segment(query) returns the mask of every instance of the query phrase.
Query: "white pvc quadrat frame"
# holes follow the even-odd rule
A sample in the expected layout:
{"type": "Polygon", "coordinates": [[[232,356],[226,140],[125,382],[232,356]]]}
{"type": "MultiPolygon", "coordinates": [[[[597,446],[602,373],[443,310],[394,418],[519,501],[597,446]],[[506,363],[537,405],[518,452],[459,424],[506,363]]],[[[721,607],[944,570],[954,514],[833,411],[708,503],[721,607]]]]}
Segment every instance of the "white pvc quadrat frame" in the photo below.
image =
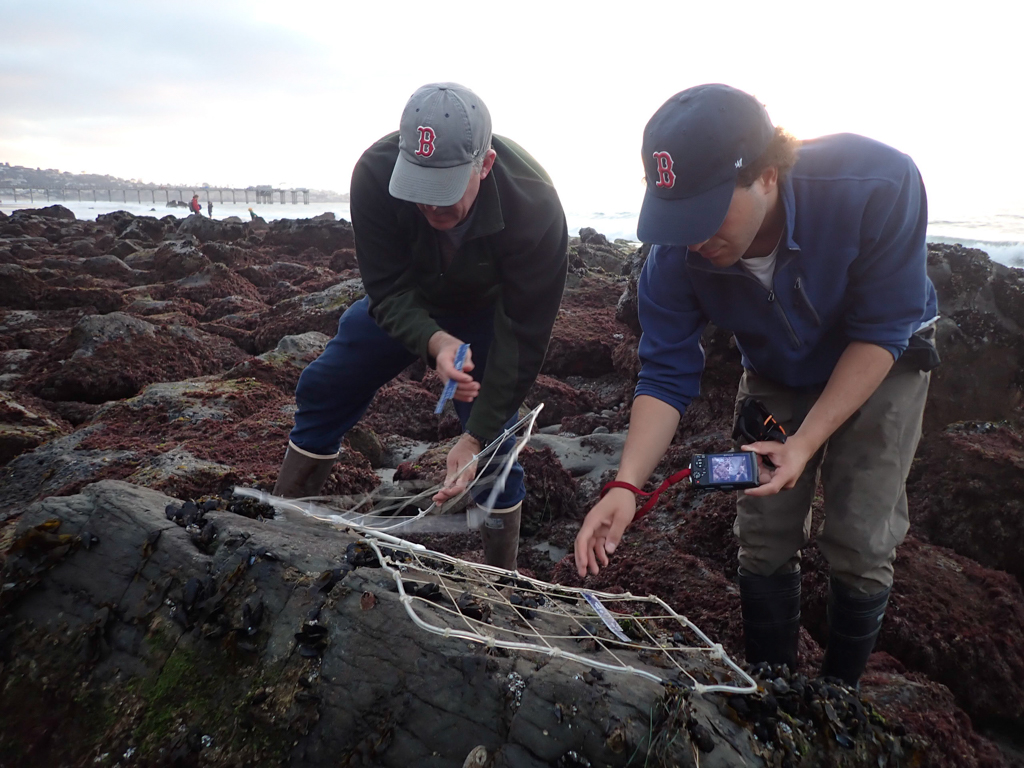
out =
{"type": "Polygon", "coordinates": [[[432,523],[456,523],[459,516],[444,514],[445,510],[480,496],[480,489],[491,486],[483,509],[492,509],[514,463],[530,437],[543,404],[539,404],[476,455],[477,474],[460,495],[439,506],[430,501],[437,487],[412,495],[368,494],[362,498],[322,497],[287,499],[254,489],[236,487],[234,493],[363,534],[383,566],[394,578],[401,600],[412,621],[424,631],[494,647],[567,659],[599,670],[636,675],[661,684],[680,684],[699,692],[755,693],[758,685],[725,652],[721,645],[712,642],[698,627],[655,596],[593,592],[544,582],[491,566],[472,563],[432,551],[398,536],[428,530],[432,523]],[[666,643],[664,628],[652,635],[647,622],[673,626],[691,635],[699,644],[666,643]],[[486,607],[496,624],[466,616],[458,601],[460,597],[486,607]],[[655,614],[610,614],[605,603],[633,603],[655,614]],[[409,592],[413,584],[421,586],[432,581],[443,604],[409,592]],[[713,668],[715,684],[696,679],[690,670],[702,673],[700,661],[713,668]],[[509,595],[518,593],[539,604],[535,607],[517,606],[509,595]],[[642,640],[630,639],[618,625],[626,622],[642,640]],[[512,434],[517,438],[511,450],[498,454],[498,450],[512,434]],[[431,613],[452,623],[444,626],[427,619],[431,613]],[[675,680],[644,665],[672,670],[675,680]],[[681,665],[679,656],[690,657],[690,669],[681,665]],[[416,515],[396,514],[410,508],[417,509],[416,515]],[[546,624],[554,624],[555,632],[541,632],[546,624]],[[501,462],[490,475],[483,476],[493,463],[501,462]],[[595,622],[603,623],[608,632],[605,637],[595,622]],[[722,682],[721,673],[740,682],[722,682]],[[574,651],[584,643],[590,647],[585,651],[574,651]],[[411,579],[416,571],[426,580],[411,579]],[[425,561],[432,561],[439,567],[431,568],[425,561]]]}
{"type": "Polygon", "coordinates": [[[721,645],[712,641],[699,628],[656,596],[638,597],[628,593],[616,594],[599,592],[551,584],[488,565],[471,563],[426,549],[419,545],[371,532],[366,541],[395,580],[400,599],[413,622],[421,629],[448,638],[455,638],[499,648],[568,659],[588,667],[612,672],[636,675],[661,684],[681,685],[702,693],[719,692],[745,694],[757,692],[757,683],[729,657],[721,645]],[[695,656],[738,680],[734,682],[707,683],[693,677],[695,656]],[[650,632],[654,622],[673,625],[695,637],[701,645],[680,646],[665,642],[666,631],[650,632]],[[603,604],[625,602],[656,611],[654,615],[612,614],[603,604]],[[641,640],[601,637],[592,627],[602,621],[610,634],[625,637],[617,625],[626,621],[641,640]],[[483,606],[494,621],[467,617],[460,602],[468,596],[478,610],[483,606]],[[437,584],[442,599],[441,603],[413,594],[416,588],[429,582],[437,584]],[[541,605],[527,609],[512,602],[510,592],[540,597],[541,605]],[[592,652],[576,651],[566,647],[590,641],[592,652]],[[552,624],[562,627],[561,632],[543,633],[540,624],[552,624]],[[654,665],[674,672],[675,678],[651,670],[654,665]],[[680,656],[691,660],[690,669],[680,663],[680,656]],[[656,663],[646,665],[644,656],[656,663]],[[425,560],[438,564],[432,568],[425,560]],[[603,619],[597,611],[607,612],[603,619]]]}

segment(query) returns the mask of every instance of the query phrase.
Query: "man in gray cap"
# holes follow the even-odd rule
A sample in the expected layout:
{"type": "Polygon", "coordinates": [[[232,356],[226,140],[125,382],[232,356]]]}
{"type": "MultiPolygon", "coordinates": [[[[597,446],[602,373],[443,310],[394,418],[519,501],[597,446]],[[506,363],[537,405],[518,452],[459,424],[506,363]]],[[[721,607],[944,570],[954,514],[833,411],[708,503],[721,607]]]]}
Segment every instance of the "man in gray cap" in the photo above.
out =
{"type": "MultiPolygon", "coordinates": [[[[457,383],[453,398],[464,432],[448,455],[446,483],[434,498],[440,503],[462,492],[473,475],[475,456],[516,420],[519,408],[540,371],[561,298],[567,270],[567,234],[564,214],[549,176],[527,152],[509,139],[492,135],[488,109],[472,91],[453,82],[421,86],[406,103],[398,132],[383,137],[364,152],[353,171],[350,202],[357,257],[367,296],[353,304],[340,319],[337,334],[318,359],[303,371],[296,391],[297,413],[274,494],[289,497],[317,496],[330,473],[345,433],[363,415],[377,390],[419,357],[435,368],[442,380],[457,383]],[[461,371],[456,366],[456,356],[463,343],[470,344],[461,371]]],[[[524,487],[522,468],[516,462],[481,529],[486,563],[514,570],[524,487]]]]}
{"type": "Polygon", "coordinates": [[[636,496],[671,443],[682,414],[697,394],[704,363],[701,334],[709,322],[734,333],[744,369],[736,406],[750,398],[761,400],[789,434],[787,442],[757,442],[743,447],[769,460],[760,464],[761,485],[738,497],[735,531],[739,539],[738,572],[747,661],[796,664],[800,614],[800,550],[809,540],[812,502],[820,476],[824,492],[824,521],[815,541],[830,565],[829,633],[823,672],[856,685],[875,643],[893,579],[894,551],[909,529],[905,482],[919,438],[930,370],[938,362],[933,343],[937,296],[926,272],[926,199],[919,173],[911,158],[876,141],[845,133],[800,143],[772,124],[763,106],[746,92],[713,83],[684,90],[665,103],[648,122],[642,147],[647,186],[639,222],[639,237],[653,246],[638,284],[641,370],[619,473],[587,517],[576,540],[575,557],[580,576],[605,566],[637,510],[636,496]]]}

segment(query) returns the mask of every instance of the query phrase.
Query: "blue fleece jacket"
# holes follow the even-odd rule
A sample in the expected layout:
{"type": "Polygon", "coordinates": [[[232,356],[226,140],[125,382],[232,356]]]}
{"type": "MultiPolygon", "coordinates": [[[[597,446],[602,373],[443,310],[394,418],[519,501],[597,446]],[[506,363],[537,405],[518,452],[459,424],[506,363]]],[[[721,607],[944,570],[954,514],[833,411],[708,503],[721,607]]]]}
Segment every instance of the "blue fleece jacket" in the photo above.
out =
{"type": "Polygon", "coordinates": [[[864,341],[883,347],[897,360],[920,325],[936,316],[936,292],[926,272],[926,194],[918,171],[911,158],[877,141],[851,134],[840,134],[803,142],[796,166],[779,187],[787,221],[770,290],[738,263],[727,268],[714,267],[697,253],[680,246],[653,246],[638,284],[639,316],[643,331],[639,347],[642,366],[635,395],[650,395],[675,407],[682,413],[698,393],[705,358],[699,339],[708,322],[734,333],[746,368],[788,387],[823,386],[850,341],[864,341]]]}

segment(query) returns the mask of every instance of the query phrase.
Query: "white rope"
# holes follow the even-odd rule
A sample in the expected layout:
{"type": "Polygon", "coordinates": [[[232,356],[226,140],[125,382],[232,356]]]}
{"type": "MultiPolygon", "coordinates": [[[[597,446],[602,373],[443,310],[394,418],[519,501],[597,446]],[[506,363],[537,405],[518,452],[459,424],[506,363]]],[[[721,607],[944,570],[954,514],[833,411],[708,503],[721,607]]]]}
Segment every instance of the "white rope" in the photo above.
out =
{"type": "Polygon", "coordinates": [[[484,508],[492,511],[516,460],[532,434],[542,403],[492,441],[460,473],[475,467],[477,473],[460,495],[440,505],[430,501],[440,485],[412,494],[369,493],[362,497],[316,497],[289,500],[255,489],[235,487],[236,494],[361,533],[396,583],[401,603],[416,626],[431,633],[500,648],[569,659],[597,669],[640,676],[661,683],[683,685],[699,692],[754,693],[757,684],[696,626],[657,597],[593,592],[547,583],[492,566],[472,563],[435,552],[399,537],[412,532],[467,530],[464,517],[443,513],[487,492],[484,508]],[[511,435],[516,437],[511,449],[499,454],[498,450],[511,435]]]}
{"type": "Polygon", "coordinates": [[[405,530],[411,532],[434,532],[463,530],[467,527],[461,519],[441,520],[437,517],[471,499],[478,499],[487,491],[486,501],[478,505],[491,510],[505,486],[509,473],[529,439],[544,404],[540,404],[504,431],[478,453],[455,476],[453,480],[474,468],[475,476],[457,496],[438,505],[431,499],[442,486],[436,486],[411,495],[388,495],[372,492],[360,497],[312,497],[293,499],[278,497],[262,490],[235,486],[235,495],[251,498],[279,509],[296,511],[315,519],[364,532],[405,530]],[[498,453],[501,447],[510,436],[516,439],[510,450],[498,453]],[[412,513],[395,514],[414,509],[412,513]]]}

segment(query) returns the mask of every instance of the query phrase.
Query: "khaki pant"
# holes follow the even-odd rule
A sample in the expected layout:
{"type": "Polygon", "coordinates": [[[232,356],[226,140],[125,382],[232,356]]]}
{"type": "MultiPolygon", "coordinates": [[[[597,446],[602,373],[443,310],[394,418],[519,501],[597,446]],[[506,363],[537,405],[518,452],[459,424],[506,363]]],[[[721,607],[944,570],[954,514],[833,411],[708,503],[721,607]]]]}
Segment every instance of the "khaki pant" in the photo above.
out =
{"type": "MultiPolygon", "coordinates": [[[[799,568],[801,548],[809,542],[811,529],[811,504],[820,478],[823,490],[825,516],[815,540],[830,566],[832,575],[854,590],[870,596],[892,585],[895,549],[903,540],[909,527],[905,482],[919,441],[930,375],[900,358],[870,398],[832,436],[810,460],[794,488],[763,499],[739,494],[734,529],[740,543],[738,559],[741,569],[756,575],[768,576],[778,572],[792,572],[799,568]]],[[[824,388],[790,389],[748,371],[741,378],[736,409],[746,396],[761,400],[789,434],[794,434],[824,388]]]]}

